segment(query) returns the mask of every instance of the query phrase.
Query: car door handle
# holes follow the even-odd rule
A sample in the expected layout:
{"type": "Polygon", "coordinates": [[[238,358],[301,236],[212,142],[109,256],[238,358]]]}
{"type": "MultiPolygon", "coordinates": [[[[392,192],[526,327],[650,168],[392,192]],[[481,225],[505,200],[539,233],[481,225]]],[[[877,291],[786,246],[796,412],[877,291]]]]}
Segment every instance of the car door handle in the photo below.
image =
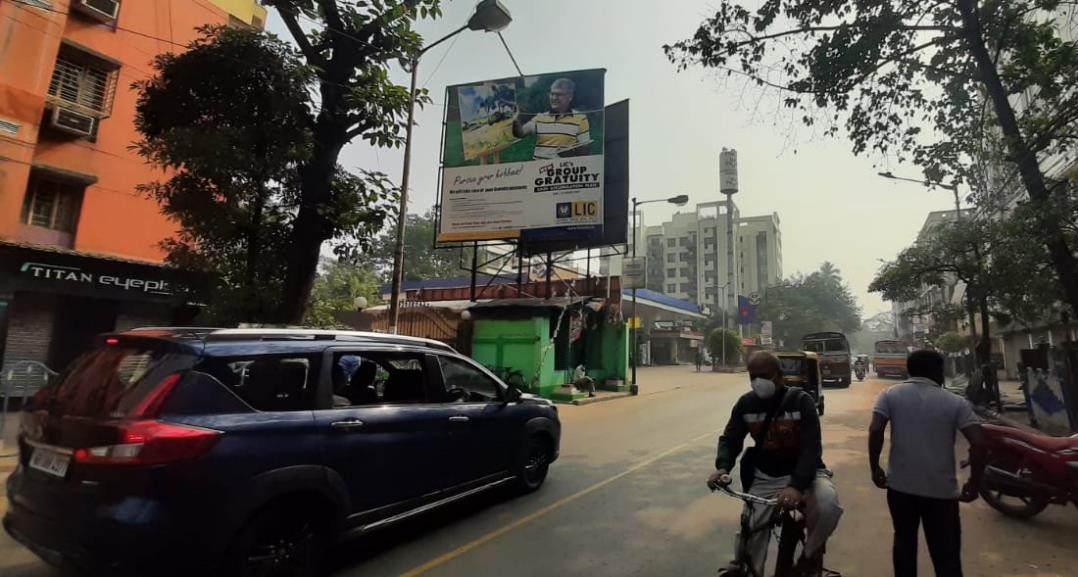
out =
{"type": "Polygon", "coordinates": [[[364,422],[357,419],[350,419],[347,420],[338,421],[330,423],[332,428],[346,431],[355,430],[364,426],[364,422]]]}
{"type": "Polygon", "coordinates": [[[449,422],[458,423],[462,423],[467,422],[469,421],[469,417],[465,416],[452,416],[450,417],[449,418],[449,422]]]}

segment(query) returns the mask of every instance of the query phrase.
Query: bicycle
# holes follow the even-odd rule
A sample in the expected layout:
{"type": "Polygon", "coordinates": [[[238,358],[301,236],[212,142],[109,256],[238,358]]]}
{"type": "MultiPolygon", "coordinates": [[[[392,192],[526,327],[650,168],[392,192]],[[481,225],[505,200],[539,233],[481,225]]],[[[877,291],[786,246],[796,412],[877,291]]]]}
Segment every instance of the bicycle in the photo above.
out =
{"type": "MultiPolygon", "coordinates": [[[[720,481],[717,490],[742,501],[750,505],[750,510],[741,516],[741,536],[749,536],[758,532],[779,530],[779,543],[774,577],[841,577],[836,573],[823,568],[824,550],[806,567],[796,567],[795,559],[798,552],[803,552],[806,539],[805,517],[801,509],[785,509],[779,506],[777,500],[765,498],[743,492],[736,491],[730,488],[731,478],[726,474],[720,481]],[[755,528],[751,527],[751,505],[769,506],[773,507],[771,516],[768,521],[755,528]]],[[[765,577],[758,574],[754,568],[748,545],[749,538],[738,538],[738,549],[734,563],[730,566],[719,570],[718,577],[765,577]]]]}

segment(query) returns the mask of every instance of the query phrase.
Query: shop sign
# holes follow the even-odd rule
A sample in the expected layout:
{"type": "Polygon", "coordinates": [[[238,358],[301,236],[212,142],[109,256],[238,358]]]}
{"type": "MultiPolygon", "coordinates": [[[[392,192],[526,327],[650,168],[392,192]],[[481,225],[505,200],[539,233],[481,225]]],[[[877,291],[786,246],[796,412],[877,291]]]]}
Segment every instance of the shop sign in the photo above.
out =
{"type": "Polygon", "coordinates": [[[151,279],[115,274],[104,274],[85,270],[79,267],[65,266],[36,262],[24,262],[19,269],[20,273],[42,281],[53,281],[59,283],[75,283],[102,287],[132,292],[140,292],[146,294],[170,296],[174,293],[171,286],[167,281],[160,279],[151,279]]]}

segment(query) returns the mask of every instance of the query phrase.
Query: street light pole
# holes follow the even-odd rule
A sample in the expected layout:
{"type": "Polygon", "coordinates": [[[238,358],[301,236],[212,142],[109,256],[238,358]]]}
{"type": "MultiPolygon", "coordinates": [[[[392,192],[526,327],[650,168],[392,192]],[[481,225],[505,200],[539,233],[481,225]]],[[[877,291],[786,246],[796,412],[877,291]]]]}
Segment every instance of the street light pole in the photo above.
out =
{"type": "Polygon", "coordinates": [[[511,21],[511,14],[498,0],[481,0],[466,24],[418,51],[410,60],[411,71],[408,112],[404,146],[402,174],[399,199],[389,313],[389,332],[396,335],[398,331],[400,293],[403,280],[403,265],[405,253],[405,235],[410,177],[412,141],[417,93],[417,75],[419,60],[428,51],[466,30],[483,30],[489,32],[501,32],[511,21]]]}
{"type": "MultiPolygon", "coordinates": [[[[632,321],[630,325],[631,335],[631,340],[633,348],[630,358],[631,364],[631,380],[630,391],[633,395],[638,394],[637,373],[639,348],[639,333],[637,311],[637,283],[634,281],[632,289],[632,321]]],[[[662,202],[667,202],[681,207],[689,201],[688,195],[679,195],[671,198],[640,201],[635,197],[632,198],[632,239],[631,258],[635,265],[636,257],[637,239],[639,235],[637,228],[637,218],[638,207],[643,204],[662,202]]],[[[645,267],[645,280],[648,273],[645,267]]]]}

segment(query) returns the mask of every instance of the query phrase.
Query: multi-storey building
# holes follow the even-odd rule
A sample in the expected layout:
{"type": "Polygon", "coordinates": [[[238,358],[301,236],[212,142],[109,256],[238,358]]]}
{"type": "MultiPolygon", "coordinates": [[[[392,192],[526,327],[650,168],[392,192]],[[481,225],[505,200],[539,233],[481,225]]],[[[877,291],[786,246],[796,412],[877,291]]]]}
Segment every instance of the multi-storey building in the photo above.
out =
{"type": "Polygon", "coordinates": [[[755,295],[763,295],[766,288],[780,282],[782,278],[782,248],[779,216],[776,212],[768,215],[741,218],[737,229],[740,266],[739,271],[739,294],[748,296],[755,295]]]}
{"type": "Polygon", "coordinates": [[[765,289],[781,281],[782,271],[780,220],[777,214],[742,218],[735,203],[728,207],[726,201],[699,203],[693,212],[677,213],[669,221],[644,228],[643,234],[647,258],[647,288],[699,304],[713,310],[735,310],[737,295],[762,294],[765,289]],[[732,212],[733,234],[727,235],[727,209],[732,212]],[[727,238],[734,240],[732,255],[727,250],[727,238]]]}
{"type": "Polygon", "coordinates": [[[0,167],[0,364],[7,367],[15,363],[43,363],[58,370],[89,344],[95,334],[137,325],[182,322],[195,310],[176,293],[170,271],[161,265],[165,255],[160,243],[174,234],[177,226],[162,214],[156,202],[135,190],[137,186],[163,177],[129,148],[138,138],[134,125],[137,94],[131,83],[149,77],[153,58],[163,52],[178,51],[200,35],[195,28],[209,24],[262,27],[267,13],[255,0],[12,0],[0,2],[0,167]]]}

